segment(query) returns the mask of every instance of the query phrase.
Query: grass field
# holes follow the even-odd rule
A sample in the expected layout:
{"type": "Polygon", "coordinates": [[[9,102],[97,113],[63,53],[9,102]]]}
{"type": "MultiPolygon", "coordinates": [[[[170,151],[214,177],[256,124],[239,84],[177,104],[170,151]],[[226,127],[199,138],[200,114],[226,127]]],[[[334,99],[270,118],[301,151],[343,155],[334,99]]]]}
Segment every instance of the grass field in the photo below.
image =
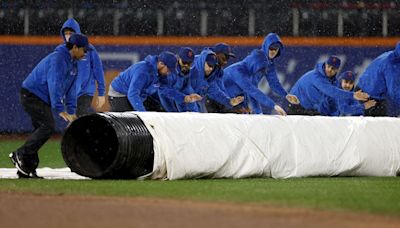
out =
{"type": "MultiPolygon", "coordinates": [[[[46,194],[59,194],[115,196],[142,197],[152,197],[172,199],[184,199],[200,201],[225,202],[244,204],[269,205],[287,207],[299,207],[345,211],[365,212],[390,215],[400,217],[400,179],[393,177],[360,177],[356,178],[350,177],[335,178],[301,178],[284,180],[264,179],[246,179],[234,180],[230,179],[208,180],[153,181],[117,180],[12,180],[0,179],[0,191],[30,192],[46,194]]],[[[50,167],[54,168],[65,167],[60,150],[60,140],[51,140],[40,150],[40,167],[50,167]]],[[[24,142],[20,140],[0,140],[0,168],[11,168],[12,166],[8,158],[8,154],[24,142]]]]}

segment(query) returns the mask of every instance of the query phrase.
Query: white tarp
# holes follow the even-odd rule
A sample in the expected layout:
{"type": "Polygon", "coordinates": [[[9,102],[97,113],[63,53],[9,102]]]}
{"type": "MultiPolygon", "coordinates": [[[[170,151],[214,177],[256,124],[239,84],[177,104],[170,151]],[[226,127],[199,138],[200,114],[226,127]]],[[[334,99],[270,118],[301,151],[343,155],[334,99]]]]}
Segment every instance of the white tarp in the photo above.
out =
{"type": "MultiPolygon", "coordinates": [[[[40,168],[36,169],[37,173],[37,175],[46,179],[71,179],[76,180],[85,179],[89,179],[89,178],[81,176],[75,173],[71,172],[70,168],[53,168],[43,167],[45,168],[40,168]]],[[[17,173],[17,169],[15,168],[0,168],[0,179],[14,179],[18,178],[17,173]]]]}
{"type": "Polygon", "coordinates": [[[370,117],[356,117],[286,116],[219,114],[135,112],[144,122],[154,138],[154,145],[155,159],[153,172],[150,178],[167,178],[171,180],[189,178],[223,178],[265,177],[282,178],[316,176],[396,176],[400,171],[400,119],[385,117],[376,118],[370,117]]]}

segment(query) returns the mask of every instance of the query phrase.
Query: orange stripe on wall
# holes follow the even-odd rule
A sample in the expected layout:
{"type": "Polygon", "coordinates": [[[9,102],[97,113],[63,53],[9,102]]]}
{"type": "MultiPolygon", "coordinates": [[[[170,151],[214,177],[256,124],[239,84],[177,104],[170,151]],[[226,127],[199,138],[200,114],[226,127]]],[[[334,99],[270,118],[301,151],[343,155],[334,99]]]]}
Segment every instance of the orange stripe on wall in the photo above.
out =
{"type": "MultiPolygon", "coordinates": [[[[97,45],[157,45],[161,46],[165,45],[180,46],[188,45],[209,46],[219,42],[224,42],[234,46],[257,46],[261,45],[263,41],[263,37],[161,37],[151,36],[152,37],[139,36],[135,37],[123,36],[114,37],[110,36],[92,36],[88,38],[92,44],[97,45]]],[[[311,37],[282,37],[282,40],[285,46],[340,46],[363,47],[394,47],[400,39],[399,37],[383,38],[349,38],[311,37]]],[[[58,36],[0,36],[0,44],[23,45],[57,45],[64,41],[58,36]]]]}

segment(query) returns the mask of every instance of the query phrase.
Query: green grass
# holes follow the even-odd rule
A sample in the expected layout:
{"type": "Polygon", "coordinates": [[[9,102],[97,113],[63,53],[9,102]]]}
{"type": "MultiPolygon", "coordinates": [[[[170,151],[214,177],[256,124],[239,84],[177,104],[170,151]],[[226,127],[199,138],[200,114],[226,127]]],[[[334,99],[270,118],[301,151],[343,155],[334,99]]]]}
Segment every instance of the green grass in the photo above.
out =
{"type": "MultiPolygon", "coordinates": [[[[47,167],[56,168],[67,167],[62,157],[61,153],[60,144],[60,140],[50,140],[39,150],[39,158],[40,162],[39,167],[47,167]]],[[[12,151],[14,151],[22,145],[24,144],[24,140],[0,140],[0,168],[9,168],[14,167],[11,162],[8,156],[12,151]]]]}
{"type": "MultiPolygon", "coordinates": [[[[49,194],[98,195],[106,196],[151,197],[174,199],[183,199],[214,202],[229,202],[243,204],[268,205],[290,207],[302,207],[318,209],[339,210],[385,214],[400,217],[400,179],[393,177],[378,178],[374,177],[359,177],[357,178],[303,178],[283,180],[265,179],[246,179],[234,180],[230,179],[208,180],[153,181],[117,180],[25,180],[0,180],[0,191],[8,191],[29,192],[49,194]]],[[[54,167],[65,167],[60,154],[59,141],[49,141],[40,153],[41,166],[54,167]]],[[[23,141],[0,141],[0,152],[1,160],[0,167],[12,167],[7,156],[9,151],[14,149],[21,145],[23,141]]]]}

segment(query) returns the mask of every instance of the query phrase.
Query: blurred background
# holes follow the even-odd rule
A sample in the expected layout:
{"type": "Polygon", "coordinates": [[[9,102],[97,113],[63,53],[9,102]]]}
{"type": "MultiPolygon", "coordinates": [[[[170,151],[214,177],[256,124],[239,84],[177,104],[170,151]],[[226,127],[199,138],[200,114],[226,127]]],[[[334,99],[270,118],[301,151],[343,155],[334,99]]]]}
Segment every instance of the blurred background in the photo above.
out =
{"type": "Polygon", "coordinates": [[[0,7],[0,21],[1,27],[0,34],[29,35],[53,35],[58,33],[60,26],[66,18],[73,17],[83,25],[83,32],[89,35],[119,35],[198,36],[263,36],[267,33],[273,31],[283,36],[336,36],[340,37],[363,36],[375,36],[384,37],[397,36],[400,31],[400,1],[376,0],[352,1],[282,0],[278,1],[264,0],[200,0],[196,1],[184,0],[137,0],[133,1],[123,0],[92,0],[88,1],[76,0],[64,1],[2,0],[0,7]]]}
{"type": "MultiPolygon", "coordinates": [[[[197,54],[205,47],[211,46],[219,42],[225,42],[232,46],[237,58],[230,59],[229,64],[242,60],[252,50],[260,47],[265,36],[271,32],[277,32],[286,47],[284,53],[275,61],[279,79],[286,90],[290,90],[294,83],[306,72],[314,68],[315,64],[326,59],[331,54],[338,55],[342,61],[341,71],[352,70],[359,76],[373,59],[382,53],[393,49],[400,37],[400,1],[388,0],[341,1],[289,0],[167,0],[138,0],[134,1],[120,0],[99,0],[95,1],[71,0],[67,1],[33,0],[0,0],[0,133],[22,133],[31,131],[29,118],[23,110],[19,102],[19,93],[22,82],[42,58],[52,52],[56,46],[63,42],[60,36],[60,27],[69,18],[74,18],[79,22],[82,32],[89,35],[89,40],[96,48],[102,60],[107,84],[122,71],[150,54],[155,55],[165,50],[177,52],[181,46],[191,46],[197,54]]],[[[260,82],[259,88],[284,107],[286,102],[271,92],[266,80],[260,82]]],[[[400,109],[394,108],[391,112],[391,116],[399,116],[400,109]]],[[[58,120],[59,131],[65,127],[63,121],[58,120]]],[[[108,111],[108,105],[97,111],[108,111]]]]}

